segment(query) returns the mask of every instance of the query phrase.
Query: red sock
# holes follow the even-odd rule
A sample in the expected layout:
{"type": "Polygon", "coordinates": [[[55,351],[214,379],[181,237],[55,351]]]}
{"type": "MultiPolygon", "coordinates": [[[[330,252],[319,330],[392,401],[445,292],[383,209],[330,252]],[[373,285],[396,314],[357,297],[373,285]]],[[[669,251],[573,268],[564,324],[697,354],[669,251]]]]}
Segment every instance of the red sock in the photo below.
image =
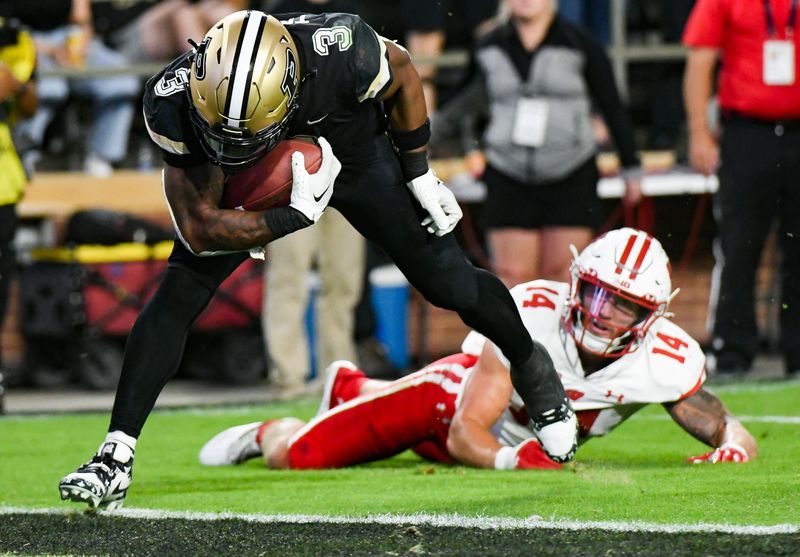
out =
{"type": "Polygon", "coordinates": [[[261,447],[261,443],[265,429],[271,424],[275,421],[274,419],[272,420],[268,420],[262,423],[259,428],[257,432],[256,439],[257,444],[261,447]]]}

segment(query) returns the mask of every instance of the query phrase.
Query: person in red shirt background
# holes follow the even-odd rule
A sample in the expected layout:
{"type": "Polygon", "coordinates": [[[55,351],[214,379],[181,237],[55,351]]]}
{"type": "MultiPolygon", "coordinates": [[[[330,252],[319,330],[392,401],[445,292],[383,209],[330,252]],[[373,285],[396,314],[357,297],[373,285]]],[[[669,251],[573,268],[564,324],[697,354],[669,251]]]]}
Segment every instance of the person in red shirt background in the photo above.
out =
{"type": "Polygon", "coordinates": [[[779,239],[783,254],[781,319],[781,347],[784,353],[787,375],[800,378],[800,82],[798,60],[800,41],[797,0],[697,0],[684,32],[683,43],[690,49],[684,79],[684,93],[689,129],[689,155],[692,166],[707,175],[717,172],[720,184],[715,201],[715,215],[718,222],[718,237],[714,247],[717,261],[713,276],[710,314],[713,334],[712,349],[718,378],[740,378],[750,367],[758,346],[758,337],[754,308],[755,274],[763,246],[775,217],[780,217],[779,239]],[[714,73],[718,60],[720,64],[718,91],[722,133],[719,143],[709,123],[708,104],[712,94],[714,73]]]}

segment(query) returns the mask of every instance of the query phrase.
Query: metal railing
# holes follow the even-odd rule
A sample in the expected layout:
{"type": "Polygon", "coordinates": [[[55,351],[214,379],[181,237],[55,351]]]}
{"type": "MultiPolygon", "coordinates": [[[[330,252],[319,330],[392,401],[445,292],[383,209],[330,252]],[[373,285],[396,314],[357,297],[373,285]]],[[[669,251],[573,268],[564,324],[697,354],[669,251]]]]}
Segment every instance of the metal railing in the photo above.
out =
{"type": "MultiPolygon", "coordinates": [[[[635,62],[680,60],[686,56],[686,49],[680,45],[674,44],[646,45],[627,45],[618,42],[616,37],[609,48],[609,52],[618,84],[623,92],[627,91],[627,67],[629,63],[635,62]]],[[[145,79],[159,72],[167,62],[155,63],[135,64],[123,66],[105,66],[74,68],[57,68],[40,71],[40,76],[52,76],[72,78],[79,78],[124,75],[134,75],[145,79]]],[[[467,51],[447,51],[438,57],[417,57],[413,59],[416,64],[424,64],[452,68],[465,66],[470,58],[467,51]]]]}
{"type": "Polygon", "coordinates": [[[686,49],[678,44],[638,45],[629,45],[627,39],[626,14],[626,0],[611,0],[611,43],[609,51],[617,83],[623,97],[628,98],[628,66],[630,62],[683,60],[686,55],[686,49]]]}
{"type": "MultiPolygon", "coordinates": [[[[627,97],[628,85],[628,64],[651,61],[658,62],[680,60],[686,57],[686,49],[678,44],[629,45],[626,25],[625,4],[626,0],[611,0],[611,43],[608,49],[617,82],[623,96],[627,97]]],[[[124,75],[133,75],[143,78],[148,78],[161,70],[166,62],[109,67],[59,68],[40,71],[40,76],[55,76],[73,78],[124,75]]],[[[437,57],[414,57],[415,64],[432,65],[443,68],[464,67],[469,59],[469,52],[462,50],[446,51],[437,57]]]]}

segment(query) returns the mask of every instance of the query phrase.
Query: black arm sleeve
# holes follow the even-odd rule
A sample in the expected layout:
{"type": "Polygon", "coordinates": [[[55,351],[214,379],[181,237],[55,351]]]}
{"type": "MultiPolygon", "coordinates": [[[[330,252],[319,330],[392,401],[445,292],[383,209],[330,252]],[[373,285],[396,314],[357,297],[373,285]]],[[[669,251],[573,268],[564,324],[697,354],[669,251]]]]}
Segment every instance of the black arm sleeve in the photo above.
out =
{"type": "Polygon", "coordinates": [[[589,36],[582,33],[576,33],[576,41],[586,57],[586,63],[584,73],[592,101],[599,110],[608,126],[618,152],[623,168],[638,167],[639,161],[632,127],[626,111],[621,102],[610,60],[605,52],[604,47],[589,36]]]}

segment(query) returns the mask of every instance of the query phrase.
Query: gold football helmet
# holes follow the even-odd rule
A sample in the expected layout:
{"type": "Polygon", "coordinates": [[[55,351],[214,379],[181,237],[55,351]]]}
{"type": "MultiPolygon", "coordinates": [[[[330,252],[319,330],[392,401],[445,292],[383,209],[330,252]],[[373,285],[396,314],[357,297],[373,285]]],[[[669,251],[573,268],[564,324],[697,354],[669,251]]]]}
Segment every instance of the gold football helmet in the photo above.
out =
{"type": "Polygon", "coordinates": [[[285,26],[275,18],[262,12],[247,10],[228,15],[213,26],[195,50],[189,82],[192,121],[209,156],[220,165],[233,168],[247,166],[255,162],[285,137],[292,117],[297,108],[299,63],[296,45],[285,26]]]}

